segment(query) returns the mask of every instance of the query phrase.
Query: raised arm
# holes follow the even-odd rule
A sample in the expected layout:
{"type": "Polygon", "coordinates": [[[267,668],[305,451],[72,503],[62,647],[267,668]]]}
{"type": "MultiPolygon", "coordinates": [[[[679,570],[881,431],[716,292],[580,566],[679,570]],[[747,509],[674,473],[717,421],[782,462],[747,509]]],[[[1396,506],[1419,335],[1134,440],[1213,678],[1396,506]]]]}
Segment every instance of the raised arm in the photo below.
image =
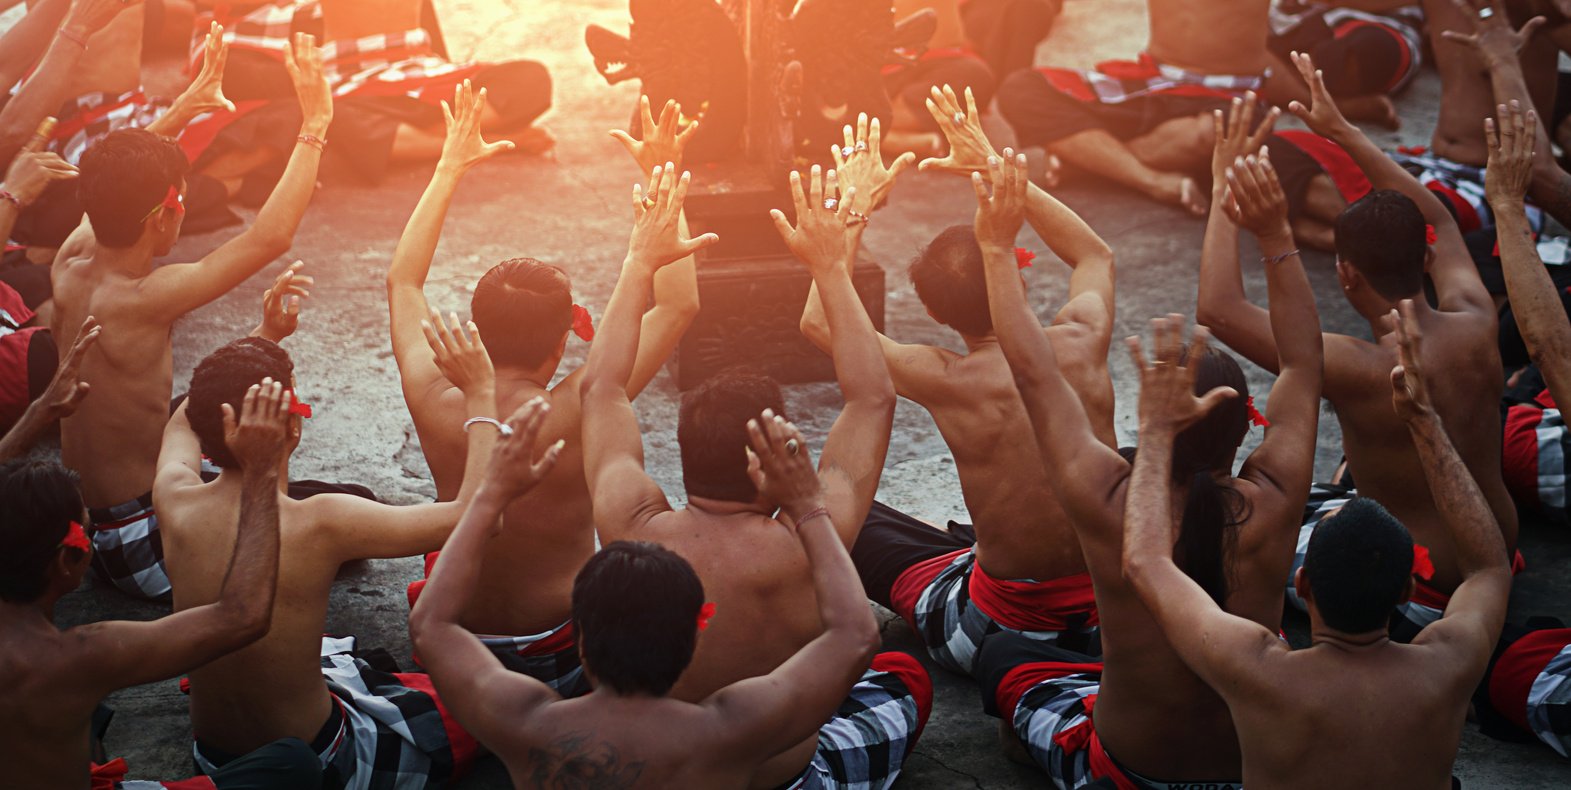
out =
{"type": "Polygon", "coordinates": [[[300,138],[279,182],[251,227],[196,263],[165,266],[155,270],[142,284],[145,311],[176,317],[220,297],[288,250],[313,193],[325,135],[333,114],[332,96],[323,71],[322,57],[311,36],[299,34],[286,52],[286,63],[298,93],[304,118],[300,138]]]}
{"type": "Polygon", "coordinates": [[[57,154],[43,151],[56,125],[56,118],[46,117],[38,125],[34,133],[7,168],[0,194],[0,237],[8,239],[22,211],[40,197],[49,186],[58,181],[74,180],[79,174],[78,168],[63,159],[57,154]]]}
{"type": "Polygon", "coordinates": [[[438,416],[425,413],[437,401],[435,396],[450,386],[431,358],[422,325],[431,312],[423,290],[451,201],[461,180],[472,167],[496,155],[514,149],[512,141],[488,143],[481,137],[480,121],[486,102],[486,89],[475,92],[468,80],[455,87],[453,104],[442,103],[447,130],[443,150],[435,170],[398,243],[386,277],[392,345],[407,406],[417,421],[438,416]]]}
{"type": "Polygon", "coordinates": [[[644,470],[641,433],[628,396],[627,383],[637,362],[642,326],[641,315],[653,289],[657,271],[719,240],[713,233],[689,240],[680,217],[690,177],[685,171],[679,178],[673,168],[657,167],[652,170],[648,198],[639,184],[633,190],[635,221],[628,254],[589,355],[581,385],[585,480],[593,501],[594,519],[603,544],[623,538],[654,515],[671,509],[662,491],[644,470]]]}
{"type": "MultiPolygon", "coordinates": [[[[1173,513],[1172,458],[1176,436],[1224,401],[1239,395],[1232,388],[1219,387],[1198,398],[1193,395],[1195,368],[1183,364],[1183,318],[1172,316],[1151,321],[1156,364],[1147,364],[1137,337],[1127,341],[1141,380],[1139,408],[1139,451],[1132,471],[1124,511],[1123,574],[1186,664],[1224,696],[1258,676],[1258,661],[1268,652],[1288,650],[1273,632],[1252,621],[1229,614],[1173,561],[1176,520],[1173,513]]],[[[1197,359],[1203,354],[1208,333],[1197,326],[1187,359],[1197,359]]]]}
{"type": "Polygon", "coordinates": [[[1413,200],[1436,233],[1433,262],[1428,273],[1434,282],[1441,310],[1494,317],[1494,305],[1480,278],[1458,227],[1450,212],[1433,193],[1382,151],[1356,126],[1347,121],[1337,108],[1311,58],[1306,54],[1294,53],[1294,63],[1310,86],[1313,99],[1311,108],[1295,101],[1288,108],[1315,132],[1340,145],[1364,172],[1375,188],[1399,191],[1413,200]]]}
{"type": "Polygon", "coordinates": [[[196,77],[174,101],[166,112],[146,128],[150,132],[171,137],[178,136],[192,120],[205,113],[219,111],[233,112],[236,106],[224,96],[222,87],[230,44],[224,40],[224,28],[213,21],[205,40],[203,64],[196,77]]]}
{"type": "Polygon", "coordinates": [[[1503,627],[1512,578],[1506,547],[1499,524],[1472,475],[1452,444],[1429,399],[1426,372],[1420,365],[1423,337],[1410,300],[1404,300],[1390,316],[1398,337],[1400,361],[1391,374],[1394,410],[1406,423],[1435,502],[1454,543],[1462,581],[1451,597],[1442,619],[1426,628],[1414,639],[1414,643],[1455,647],[1460,659],[1476,665],[1481,672],[1503,627]]]}
{"type": "Polygon", "coordinates": [[[716,746],[730,753],[773,754],[813,734],[836,709],[870,663],[881,643],[877,625],[856,571],[825,505],[825,492],[806,450],[792,451],[807,444],[794,425],[768,414],[748,423],[750,474],[767,501],[779,502],[802,543],[809,562],[823,632],[768,675],[735,683],[716,692],[702,703],[719,715],[718,730],[729,743],[716,746]]]}
{"type": "Polygon", "coordinates": [[[72,347],[59,365],[51,382],[39,398],[31,402],[17,422],[0,439],[0,464],[27,454],[50,426],[74,413],[81,402],[89,394],[90,384],[79,379],[78,371],[85,353],[97,342],[101,329],[94,317],[88,316],[80,328],[72,347]]]}
{"type": "Polygon", "coordinates": [[[119,0],[50,0],[34,8],[0,40],[4,88],[9,91],[36,61],[38,66],[0,111],[0,162],[9,162],[45,117],[57,111],[67,100],[79,64],[84,59],[89,39],[106,26],[121,12],[138,4],[119,0]],[[43,60],[37,61],[39,50],[43,50],[43,60]]]}
{"type": "Polygon", "coordinates": [[[279,471],[285,451],[291,399],[282,383],[267,379],[249,389],[238,413],[230,404],[223,404],[226,444],[240,463],[242,479],[239,522],[234,552],[216,601],[148,622],[104,621],[65,632],[73,639],[84,666],[78,678],[105,691],[166,679],[187,672],[260,639],[269,631],[277,583],[279,535],[278,509],[279,471]]]}
{"type": "Polygon", "coordinates": [[[850,213],[857,200],[854,188],[839,195],[836,182],[826,179],[818,166],[814,165],[806,192],[797,171],[790,178],[797,224],[794,228],[780,209],[770,211],[776,227],[793,254],[807,266],[823,303],[831,339],[831,355],[845,405],[825,440],[819,467],[830,515],[847,547],[852,546],[876,494],[888,447],[896,396],[877,333],[855,290],[850,273],[850,261],[858,244],[862,223],[855,223],[850,213]]]}
{"type": "Polygon", "coordinates": [[[1025,158],[1006,149],[1004,158],[990,161],[992,192],[979,174],[971,175],[979,206],[976,216],[976,233],[982,250],[991,316],[1001,346],[1025,405],[1045,465],[1051,470],[1065,470],[1062,474],[1049,474],[1049,479],[1066,509],[1082,523],[1105,514],[1128,471],[1128,464],[1116,452],[1098,440],[1081,401],[1059,367],[1053,347],[1029,305],[1013,252],[1014,241],[1023,220],[1026,171],[1025,158]]]}
{"type": "Polygon", "coordinates": [[[506,738],[532,709],[560,698],[547,685],[526,675],[506,670],[493,652],[458,622],[473,599],[483,560],[492,539],[502,532],[501,515],[507,506],[537,485],[553,469],[564,442],[558,441],[535,463],[534,446],[549,406],[537,397],[512,415],[492,457],[483,464],[486,468],[484,482],[447,542],[409,619],[410,637],[445,704],[481,742],[495,743],[506,738]]]}

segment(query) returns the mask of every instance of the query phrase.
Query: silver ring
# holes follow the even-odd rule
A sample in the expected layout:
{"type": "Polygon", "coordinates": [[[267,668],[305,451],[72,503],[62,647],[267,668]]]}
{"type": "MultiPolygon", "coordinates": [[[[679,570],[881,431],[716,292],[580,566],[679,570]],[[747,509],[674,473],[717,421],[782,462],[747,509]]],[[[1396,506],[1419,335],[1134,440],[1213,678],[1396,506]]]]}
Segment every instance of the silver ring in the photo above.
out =
{"type": "Polygon", "coordinates": [[[851,146],[842,146],[840,149],[840,153],[842,158],[846,158],[852,155],[855,149],[851,146]]]}
{"type": "Polygon", "coordinates": [[[642,200],[642,204],[645,209],[653,208],[657,202],[654,197],[646,195],[642,200]]]}
{"type": "Polygon", "coordinates": [[[1481,20],[1489,20],[1494,14],[1494,8],[1486,6],[1478,12],[1478,18],[1481,20]]]}
{"type": "Polygon", "coordinates": [[[785,446],[789,454],[793,456],[799,455],[800,447],[799,442],[795,439],[788,439],[785,446]]]}
{"type": "Polygon", "coordinates": [[[827,210],[835,210],[839,203],[838,199],[830,197],[823,200],[823,207],[827,210]]]}
{"type": "Polygon", "coordinates": [[[963,125],[966,119],[964,113],[956,111],[953,116],[953,120],[956,125],[963,125]]]}
{"type": "Polygon", "coordinates": [[[858,141],[855,145],[855,152],[865,152],[869,150],[868,145],[866,141],[858,141]]]}

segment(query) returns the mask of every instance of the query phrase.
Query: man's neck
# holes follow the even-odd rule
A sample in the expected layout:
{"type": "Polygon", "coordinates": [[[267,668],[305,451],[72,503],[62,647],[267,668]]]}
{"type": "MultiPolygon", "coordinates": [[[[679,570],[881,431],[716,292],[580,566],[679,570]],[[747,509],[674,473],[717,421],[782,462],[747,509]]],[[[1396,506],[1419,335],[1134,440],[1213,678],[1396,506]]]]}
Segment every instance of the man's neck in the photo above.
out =
{"type": "Polygon", "coordinates": [[[540,391],[548,390],[554,371],[498,367],[495,371],[497,392],[518,392],[523,389],[525,398],[519,402],[527,401],[540,391]]]}
{"type": "Polygon", "coordinates": [[[20,603],[0,602],[0,624],[4,624],[10,628],[19,628],[36,629],[47,628],[52,630],[56,628],[53,622],[55,604],[59,598],[47,593],[38,600],[30,603],[20,603]]]}
{"type": "Polygon", "coordinates": [[[1352,653],[1370,652],[1381,649],[1391,643],[1388,631],[1384,629],[1352,634],[1332,629],[1316,619],[1311,622],[1311,644],[1315,647],[1325,646],[1352,653]]]}
{"type": "Polygon", "coordinates": [[[94,265],[133,278],[146,277],[153,269],[153,255],[151,249],[140,241],[133,246],[124,248],[112,248],[101,244],[96,246],[93,257],[94,265]]]}
{"type": "MultiPolygon", "coordinates": [[[[1394,302],[1384,310],[1373,314],[1366,314],[1362,316],[1370,326],[1372,336],[1377,343],[1387,335],[1394,333],[1394,328],[1388,325],[1390,310],[1396,309],[1394,302]]],[[[1414,307],[1414,313],[1421,326],[1431,318],[1436,312],[1429,304],[1425,295],[1421,292],[1410,297],[1414,307]]]]}
{"type": "Polygon", "coordinates": [[[771,505],[760,502],[741,502],[700,497],[689,495],[687,509],[709,516],[720,518],[748,515],[772,516],[777,508],[771,505]]]}
{"type": "MultiPolygon", "coordinates": [[[[243,485],[244,475],[242,470],[238,466],[231,468],[220,468],[218,478],[213,482],[228,488],[233,488],[237,490],[243,485]]],[[[281,496],[287,496],[289,476],[289,455],[280,460],[278,478],[278,489],[281,496]]]]}

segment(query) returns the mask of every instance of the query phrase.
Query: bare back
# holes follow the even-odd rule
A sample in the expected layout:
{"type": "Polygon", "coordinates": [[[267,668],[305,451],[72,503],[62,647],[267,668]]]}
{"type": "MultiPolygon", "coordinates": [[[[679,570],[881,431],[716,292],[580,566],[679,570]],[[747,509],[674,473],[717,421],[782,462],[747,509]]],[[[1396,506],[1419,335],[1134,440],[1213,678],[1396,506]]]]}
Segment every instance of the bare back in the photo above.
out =
{"type": "Polygon", "coordinates": [[[1190,0],[1148,0],[1150,27],[1148,53],[1161,62],[1206,74],[1252,75],[1261,73],[1271,64],[1266,48],[1270,4],[1264,0],[1207,0],[1201,3],[1190,0]]]}
{"type": "Polygon", "coordinates": [[[88,786],[90,717],[99,699],[71,676],[73,641],[69,632],[60,632],[41,618],[23,618],[29,607],[0,603],[0,677],[6,678],[6,693],[0,696],[0,760],[4,760],[7,782],[19,787],[84,788],[88,786]]]}
{"type": "MultiPolygon", "coordinates": [[[[780,522],[757,513],[722,517],[687,509],[654,515],[632,538],[657,542],[688,560],[702,581],[707,599],[716,604],[716,615],[699,639],[693,660],[669,696],[696,703],[731,683],[773,671],[823,631],[806,554],[792,531],[780,522]]],[[[759,769],[753,787],[775,787],[795,777],[810,760],[818,742],[816,733],[801,744],[776,756],[759,769]]]]}
{"type": "MultiPolygon", "coordinates": [[[[1340,396],[1331,400],[1338,415],[1350,471],[1359,493],[1381,503],[1410,530],[1415,542],[1429,548],[1436,570],[1431,586],[1443,592],[1452,592],[1460,581],[1453,539],[1437,510],[1407,427],[1394,411],[1389,393],[1390,370],[1398,362],[1394,335],[1388,333],[1369,354],[1367,387],[1344,389],[1361,392],[1354,397],[1340,396]]],[[[1428,378],[1432,401],[1457,451],[1473,475],[1500,524],[1508,551],[1516,548],[1517,514],[1501,474],[1501,429],[1498,403],[1503,390],[1500,361],[1493,335],[1480,323],[1491,318],[1429,311],[1422,323],[1428,341],[1421,349],[1423,366],[1436,374],[1428,378]]]]}
{"type": "Polygon", "coordinates": [[[93,264],[91,249],[73,256],[68,249],[54,265],[52,274],[56,309],[51,329],[60,348],[68,348],[87,315],[94,316],[104,329],[97,345],[88,351],[81,365],[81,379],[106,396],[86,398],[73,416],[61,421],[62,463],[80,474],[83,499],[89,508],[116,506],[141,496],[152,489],[163,429],[168,419],[173,382],[170,337],[175,315],[150,315],[137,292],[143,280],[93,264]]]}

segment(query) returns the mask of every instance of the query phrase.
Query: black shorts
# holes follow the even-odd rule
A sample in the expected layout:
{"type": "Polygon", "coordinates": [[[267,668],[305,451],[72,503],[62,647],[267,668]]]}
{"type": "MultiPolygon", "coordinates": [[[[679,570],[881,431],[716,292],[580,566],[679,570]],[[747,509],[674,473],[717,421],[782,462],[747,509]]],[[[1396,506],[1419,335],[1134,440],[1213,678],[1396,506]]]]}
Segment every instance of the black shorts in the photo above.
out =
{"type": "Polygon", "coordinates": [[[1021,147],[1044,146],[1085,131],[1102,129],[1123,142],[1147,134],[1167,121],[1205,114],[1230,106],[1230,101],[1222,98],[1149,94],[1112,105],[1082,101],[1057,90],[1044,75],[1036,70],[1024,70],[1008,75],[998,89],[998,109],[1015,131],[1021,147]]]}
{"type": "Polygon", "coordinates": [[[869,599],[892,611],[891,590],[896,580],[908,569],[921,562],[975,545],[975,532],[973,526],[950,522],[948,531],[940,530],[875,500],[852,549],[851,555],[869,599]]]}

